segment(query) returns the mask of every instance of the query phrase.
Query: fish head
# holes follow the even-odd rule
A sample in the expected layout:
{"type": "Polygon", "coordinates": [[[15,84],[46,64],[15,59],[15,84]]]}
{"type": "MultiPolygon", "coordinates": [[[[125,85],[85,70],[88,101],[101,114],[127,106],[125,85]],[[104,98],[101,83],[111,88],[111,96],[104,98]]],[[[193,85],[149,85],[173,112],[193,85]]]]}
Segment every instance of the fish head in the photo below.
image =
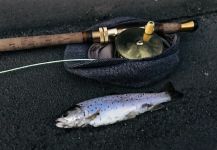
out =
{"type": "Polygon", "coordinates": [[[80,106],[75,106],[70,108],[64,113],[63,114],[63,115],[56,120],[56,126],[60,128],[72,128],[83,127],[87,125],[87,123],[85,119],[85,113],[80,106]]]}

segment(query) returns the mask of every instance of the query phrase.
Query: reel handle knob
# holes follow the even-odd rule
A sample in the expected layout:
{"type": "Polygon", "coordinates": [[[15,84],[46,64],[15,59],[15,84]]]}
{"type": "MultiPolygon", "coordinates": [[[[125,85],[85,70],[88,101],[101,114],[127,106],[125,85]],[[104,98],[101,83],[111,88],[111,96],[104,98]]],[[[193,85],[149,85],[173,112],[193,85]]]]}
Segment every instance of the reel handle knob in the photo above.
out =
{"type": "Polygon", "coordinates": [[[143,40],[144,42],[148,42],[151,38],[154,32],[155,27],[155,23],[153,21],[149,21],[145,27],[145,31],[143,36],[143,40]]]}

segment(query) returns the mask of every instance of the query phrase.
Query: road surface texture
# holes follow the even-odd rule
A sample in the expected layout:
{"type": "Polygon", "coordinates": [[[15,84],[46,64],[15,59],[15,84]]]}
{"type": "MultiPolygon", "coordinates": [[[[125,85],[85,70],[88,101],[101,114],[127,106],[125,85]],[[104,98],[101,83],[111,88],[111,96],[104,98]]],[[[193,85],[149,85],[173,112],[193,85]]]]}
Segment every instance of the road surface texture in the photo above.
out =
{"type": "MultiPolygon", "coordinates": [[[[117,149],[121,150],[129,149],[136,150],[141,149],[152,150],[167,149],[182,150],[205,150],[213,150],[217,149],[217,63],[217,0],[198,1],[192,0],[118,0],[113,2],[105,0],[96,1],[80,0],[19,0],[15,1],[5,0],[0,0],[0,37],[7,37],[25,35],[34,35],[83,30],[90,25],[111,18],[119,16],[129,16],[146,17],[147,19],[156,20],[176,21],[195,18],[199,23],[199,29],[193,33],[181,33],[180,51],[181,63],[174,73],[164,80],[156,84],[137,89],[134,89],[102,84],[75,76],[66,72],[62,64],[51,65],[29,69],[7,74],[0,75],[0,150],[13,149],[49,149],[53,150],[70,149],[101,149],[117,149]],[[104,127],[66,130],[55,128],[54,121],[59,114],[70,106],[87,99],[106,95],[113,93],[143,92],[148,91],[159,90],[167,81],[172,81],[176,88],[184,93],[184,98],[165,105],[165,109],[142,115],[134,119],[127,121],[104,127]]],[[[47,48],[17,52],[0,53],[0,70],[3,70],[33,63],[62,59],[65,46],[56,46],[47,48]]]]}

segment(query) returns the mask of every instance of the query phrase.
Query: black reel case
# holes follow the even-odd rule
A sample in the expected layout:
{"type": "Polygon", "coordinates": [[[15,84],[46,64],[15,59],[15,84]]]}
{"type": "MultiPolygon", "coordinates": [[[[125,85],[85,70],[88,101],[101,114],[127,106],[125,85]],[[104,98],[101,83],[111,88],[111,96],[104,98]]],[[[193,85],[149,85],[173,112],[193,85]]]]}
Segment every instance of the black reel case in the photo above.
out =
{"type": "MultiPolygon", "coordinates": [[[[161,80],[174,71],[179,62],[178,50],[179,38],[176,34],[164,34],[160,35],[164,43],[165,47],[164,51],[160,55],[149,58],[129,60],[129,59],[113,57],[115,54],[106,51],[102,52],[100,50],[105,47],[114,47],[112,44],[108,45],[94,44],[90,45],[86,44],[76,44],[68,45],[65,50],[64,59],[85,59],[89,58],[93,55],[97,55],[98,53],[104,53],[114,58],[107,58],[97,59],[93,61],[71,62],[65,62],[64,65],[67,71],[73,74],[86,78],[96,80],[100,82],[108,83],[118,85],[132,87],[142,87],[161,80]],[[90,54],[92,50],[96,54],[90,54]]],[[[120,18],[116,18],[93,26],[88,29],[96,30],[100,27],[105,26],[111,28],[118,26],[122,26],[132,24],[146,24],[147,22],[146,20],[128,17],[122,17],[120,18]]],[[[95,56],[93,57],[99,57],[95,56]]]]}

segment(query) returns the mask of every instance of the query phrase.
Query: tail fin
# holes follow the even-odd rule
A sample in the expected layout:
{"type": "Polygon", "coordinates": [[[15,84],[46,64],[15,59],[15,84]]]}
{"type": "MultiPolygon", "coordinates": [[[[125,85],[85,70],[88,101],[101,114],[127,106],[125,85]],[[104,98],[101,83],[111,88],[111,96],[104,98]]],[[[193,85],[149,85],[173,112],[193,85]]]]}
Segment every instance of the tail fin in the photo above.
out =
{"type": "Polygon", "coordinates": [[[166,84],[165,87],[166,92],[170,95],[172,99],[175,98],[182,98],[183,97],[183,93],[180,92],[175,90],[175,89],[172,83],[170,82],[166,84]]]}

